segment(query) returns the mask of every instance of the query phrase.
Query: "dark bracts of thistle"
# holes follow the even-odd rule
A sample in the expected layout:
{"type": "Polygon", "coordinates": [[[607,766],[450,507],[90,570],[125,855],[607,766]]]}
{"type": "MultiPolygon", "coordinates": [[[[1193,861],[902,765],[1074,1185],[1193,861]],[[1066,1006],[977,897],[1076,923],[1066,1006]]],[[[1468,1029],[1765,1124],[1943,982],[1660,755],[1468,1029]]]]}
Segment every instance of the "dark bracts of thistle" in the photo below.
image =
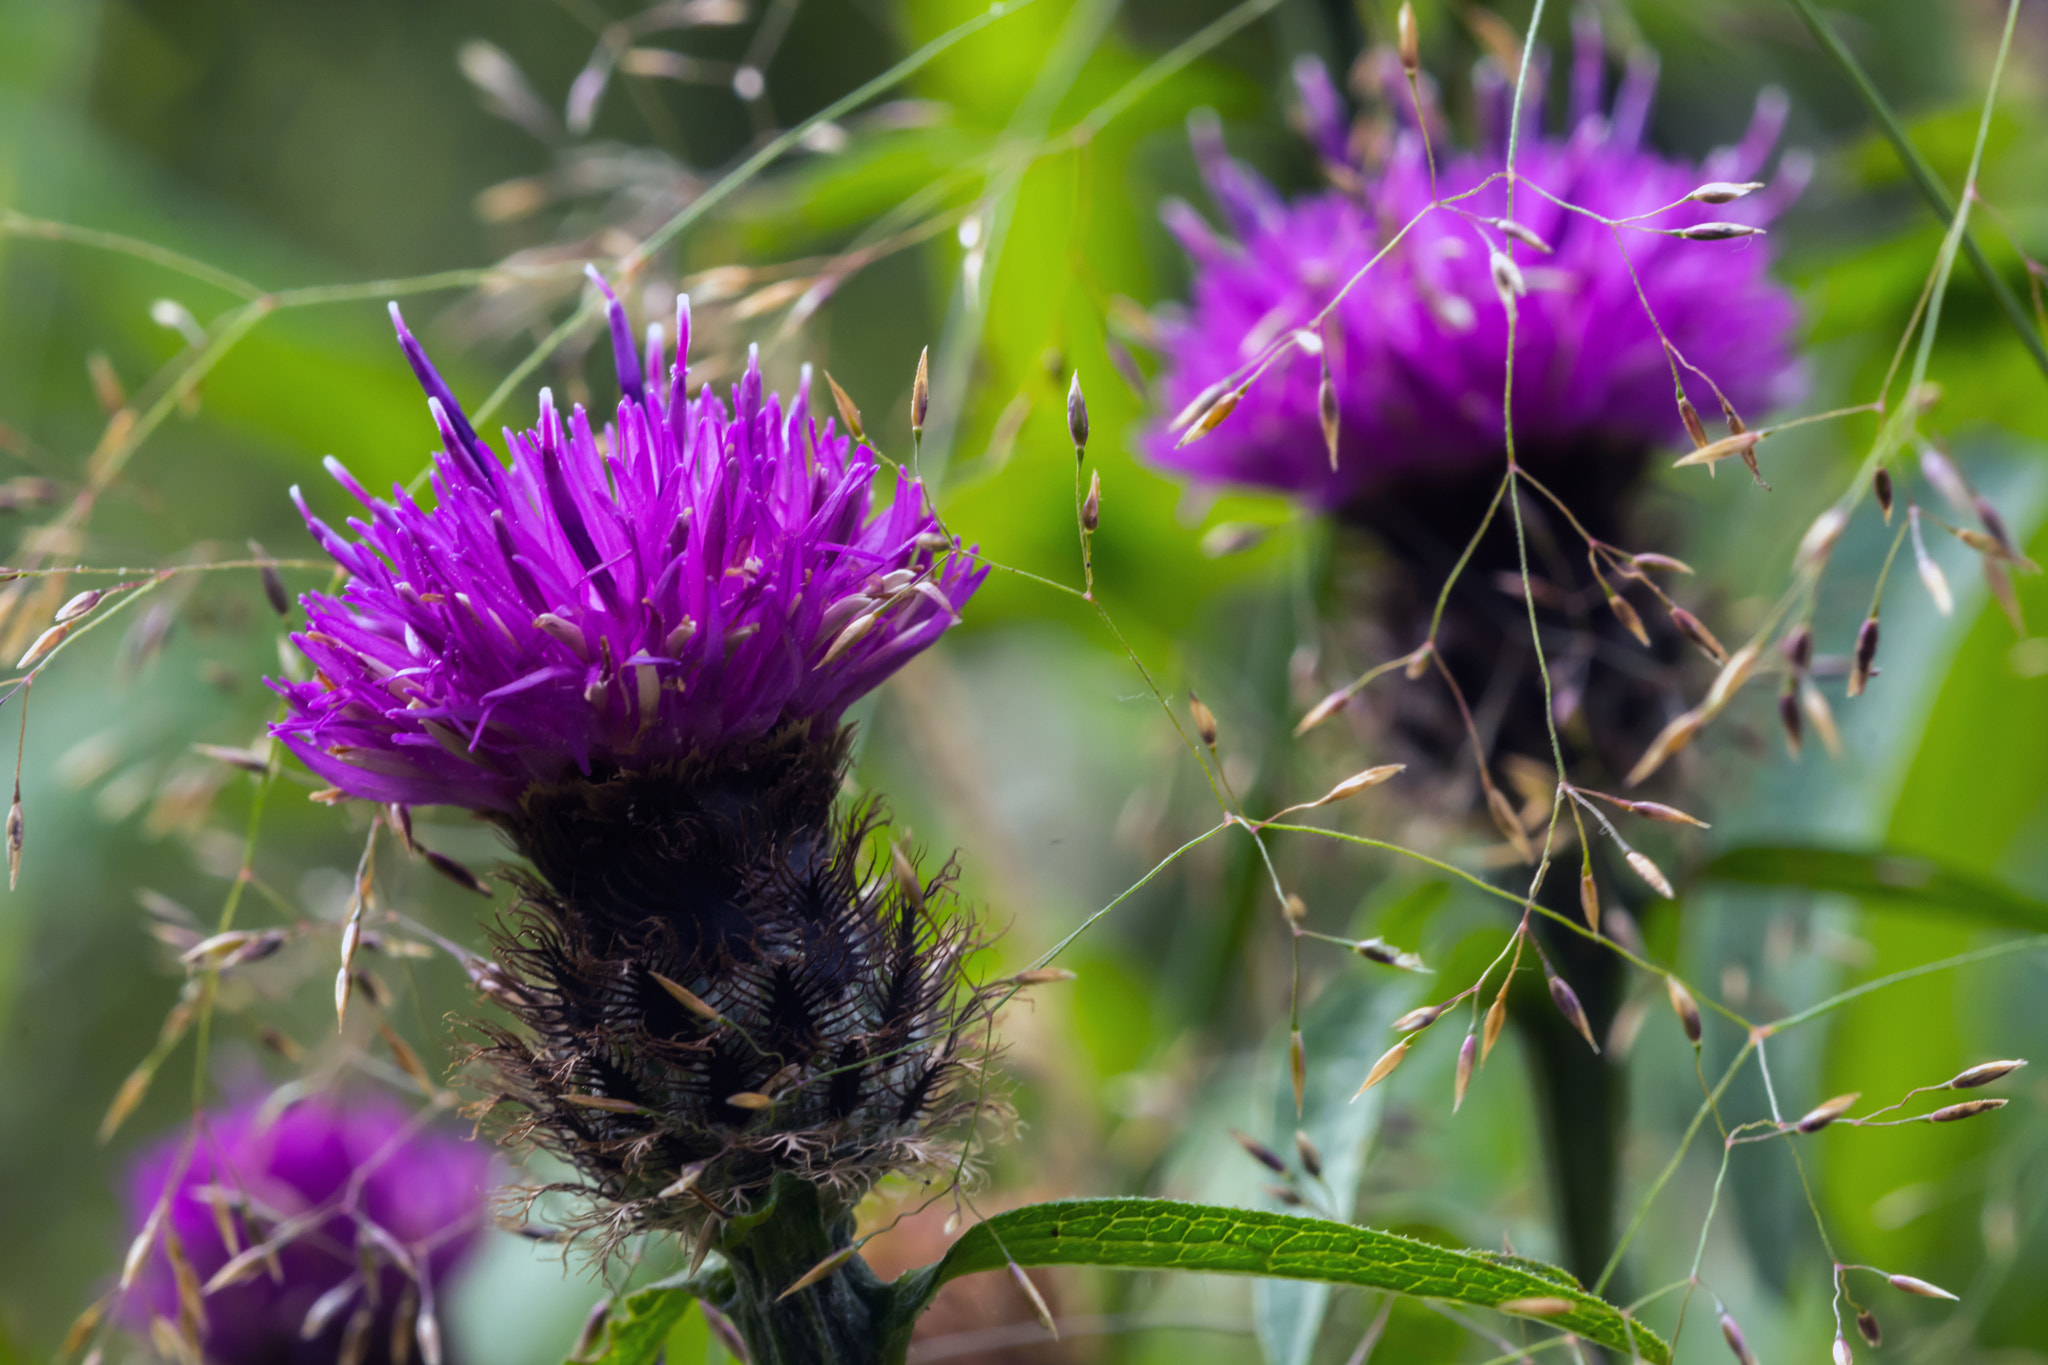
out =
{"type": "Polygon", "coordinates": [[[821,746],[792,731],[727,759],[535,790],[501,823],[537,871],[496,941],[497,974],[483,984],[518,1026],[485,1026],[477,1054],[490,1090],[517,1110],[510,1136],[531,1139],[576,1167],[601,1244],[639,1229],[691,1230],[756,1206],[778,1172],[817,1187],[828,1211],[850,1207],[881,1175],[950,1163],[967,1127],[1003,1112],[978,1092],[991,999],[961,978],[970,927],[932,916],[952,869],[929,880],[862,864],[862,849],[881,821],[873,806],[834,811],[847,751],[843,738],[821,746]]]}

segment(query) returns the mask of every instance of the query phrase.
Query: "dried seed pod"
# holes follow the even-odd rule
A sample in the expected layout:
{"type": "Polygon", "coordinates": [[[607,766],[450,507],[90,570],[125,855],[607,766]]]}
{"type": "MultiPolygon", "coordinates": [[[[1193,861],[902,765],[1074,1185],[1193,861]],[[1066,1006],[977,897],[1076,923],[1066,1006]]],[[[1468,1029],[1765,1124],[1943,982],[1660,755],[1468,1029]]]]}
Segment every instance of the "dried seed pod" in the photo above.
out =
{"type": "Polygon", "coordinates": [[[1666,976],[1667,991],[1671,1005],[1689,1041],[1697,1048],[1701,1043],[1703,1031],[1702,1018],[1695,999],[1686,987],[1674,976],[1666,976]]]}
{"type": "Polygon", "coordinates": [[[1966,1069],[1947,1082],[1947,1088],[1956,1089],[1975,1088],[2001,1079],[2012,1072],[2028,1064],[2024,1059],[2010,1059],[1981,1063],[1966,1069]]]}
{"type": "Polygon", "coordinates": [[[1640,616],[1630,602],[1618,593],[1609,590],[1606,598],[1607,604],[1615,616],[1636,640],[1646,648],[1652,644],[1640,616]]]}
{"type": "Polygon", "coordinates": [[[1600,930],[1601,912],[1597,884],[1589,864],[1583,868],[1579,887],[1582,912],[1590,929],[1596,934],[1600,930]]]}
{"type": "Polygon", "coordinates": [[[1809,625],[1803,622],[1788,630],[1781,638],[1780,645],[1781,652],[1788,666],[1795,675],[1803,675],[1810,667],[1813,648],[1813,634],[1809,625]]]}
{"type": "Polygon", "coordinates": [[[1089,436],[1089,419],[1085,400],[1076,369],[1072,374],[1066,401],[1066,409],[1070,438],[1078,453],[1084,450],[1089,436]]]}
{"type": "Polygon", "coordinates": [[[1850,1092],[1829,1099],[1809,1111],[1793,1125],[1797,1131],[1803,1134],[1815,1133],[1826,1127],[1842,1116],[1860,1097],[1860,1092],[1850,1092]]]}
{"type": "Polygon", "coordinates": [[[1636,786],[1656,772],[1669,757],[1683,749],[1698,733],[1705,723],[1699,711],[1688,711],[1673,719],[1652,741],[1625,780],[1627,786],[1636,786]]]}
{"type": "Polygon", "coordinates": [[[1778,701],[1778,712],[1788,754],[1795,759],[1801,755],[1803,744],[1802,719],[1797,692],[1788,688],[1780,694],[1778,701]]]}
{"type": "Polygon", "coordinates": [[[1954,606],[1952,594],[1944,573],[1929,555],[1922,536],[1920,507],[1911,504],[1908,510],[1909,532],[1915,558],[1917,572],[1937,609],[1943,616],[1953,615],[1954,606]]]}
{"type": "Polygon", "coordinates": [[[1474,1066],[1478,1040],[1475,1034],[1470,1031],[1460,1045],[1454,1076],[1454,1096],[1453,1113],[1458,1112],[1467,1093],[1474,1066]]]}
{"type": "Polygon", "coordinates": [[[929,370],[928,366],[929,350],[928,346],[921,349],[914,377],[911,399],[911,426],[914,438],[921,435],[929,405],[929,370]]]}
{"type": "Polygon", "coordinates": [[[1701,241],[1718,241],[1765,234],[1765,229],[1753,225],[1725,222],[1711,222],[1673,230],[1671,234],[1686,240],[1701,241]]]}
{"type": "Polygon", "coordinates": [[[865,437],[859,411],[845,391],[827,371],[825,376],[843,427],[857,442],[865,442],[865,437]]]}
{"type": "Polygon", "coordinates": [[[1892,478],[1887,467],[1881,465],[1873,472],[1873,490],[1884,517],[1885,523],[1889,525],[1893,510],[1894,491],[1892,478]]]}
{"type": "Polygon", "coordinates": [[[1213,751],[1216,745],[1218,736],[1218,724],[1215,715],[1192,689],[1189,694],[1190,712],[1195,724],[1198,735],[1202,743],[1213,751]]]}
{"type": "Polygon", "coordinates": [[[1887,1277],[1889,1284],[1902,1291],[1918,1296],[1959,1302],[1958,1296],[1944,1289],[1918,1278],[1900,1274],[1894,1274],[1887,1277]]]}
{"type": "Polygon", "coordinates": [[[1681,393],[1677,399],[1678,407],[1684,427],[1692,441],[1695,450],[1706,448],[1709,444],[1702,422],[1695,406],[1681,393]]]}
{"type": "Polygon", "coordinates": [[[1079,515],[1083,531],[1092,534],[1098,529],[1101,498],[1101,482],[1099,470],[1091,471],[1090,484],[1079,515]]]}
{"type": "Polygon", "coordinates": [[[1427,1027],[1435,1022],[1449,1007],[1449,1003],[1427,1005],[1408,1011],[1394,1021],[1391,1026],[1393,1032],[1411,1033],[1427,1027]]]}
{"type": "Polygon", "coordinates": [[[1290,1172],[1285,1162],[1267,1146],[1240,1130],[1233,1128],[1229,1130],[1231,1137],[1256,1161],[1273,1172],[1285,1176],[1290,1172]]]}
{"type": "Polygon", "coordinates": [[[1809,681],[1801,685],[1800,698],[1803,709],[1832,759],[1840,759],[1843,753],[1843,745],[1828,702],[1818,687],[1809,681]]]}
{"type": "Polygon", "coordinates": [[[1303,1112],[1306,1082],[1306,1063],[1304,1039],[1301,1031],[1297,1029],[1291,1032],[1289,1047],[1289,1067],[1290,1081],[1298,1120],[1303,1112]]]}
{"type": "Polygon", "coordinates": [[[1412,0],[1404,0],[1397,14],[1397,49],[1403,70],[1411,79],[1420,72],[1419,35],[1412,0]]]}
{"type": "Polygon", "coordinates": [[[1547,971],[1547,985],[1554,1004],[1567,1021],[1581,1034],[1597,1054],[1600,1050],[1582,1005],[1571,986],[1561,977],[1547,971]]]}
{"type": "Polygon", "coordinates": [[[1694,202],[1717,205],[1727,203],[1744,197],[1764,187],[1764,182],[1707,182],[1688,194],[1683,202],[1694,202]]]}
{"type": "Polygon", "coordinates": [[[1038,1322],[1053,1339],[1057,1341],[1059,1334],[1055,1321],[1045,1300],[1024,1270],[1012,1260],[1008,1267],[1013,1281],[1026,1298],[1038,1322]]]}
{"type": "Polygon", "coordinates": [[[1637,850],[1629,850],[1625,858],[1630,867],[1664,899],[1676,899],[1673,886],[1653,861],[1637,850]]]}
{"type": "Polygon", "coordinates": [[[1859,629],[1854,648],[1852,667],[1846,690],[1848,697],[1862,696],[1867,686],[1879,641],[1879,623],[1876,615],[1866,618],[1859,629]]]}
{"type": "Polygon", "coordinates": [[[1690,641],[1718,665],[1725,665],[1729,656],[1723,645],[1699,619],[1684,608],[1672,607],[1668,614],[1673,625],[1690,641]]]}
{"type": "Polygon", "coordinates": [[[1329,457],[1331,470],[1337,470],[1339,461],[1340,409],[1326,352],[1321,359],[1321,371],[1318,389],[1318,414],[1329,457]]]}
{"type": "Polygon", "coordinates": [[[1311,809],[1347,799],[1391,779],[1405,770],[1406,764],[1389,764],[1376,766],[1355,774],[1339,782],[1327,794],[1310,804],[1311,809]]]}
{"type": "Polygon", "coordinates": [[[1297,1130],[1294,1135],[1297,1155],[1305,1172],[1312,1178],[1321,1179],[1324,1168],[1322,1156],[1317,1146],[1305,1131],[1297,1130]]]}
{"type": "Polygon", "coordinates": [[[1230,416],[1246,390],[1243,385],[1223,393],[1201,409],[1186,431],[1176,443],[1176,449],[1183,447],[1206,435],[1230,416]]]}
{"type": "Polygon", "coordinates": [[[1480,1059],[1483,1064],[1498,1040],[1506,1021],[1505,986],[1489,1008],[1483,1020],[1480,1059]]]}
{"type": "Polygon", "coordinates": [[[1328,695],[1307,712],[1292,732],[1296,738],[1319,725],[1348,704],[1351,694],[1347,689],[1341,689],[1328,695]]]}
{"type": "Polygon", "coordinates": [[[1969,1118],[2005,1107],[2010,1102],[2004,1098],[1982,1098],[1965,1101],[1938,1109],[1926,1117],[1933,1122],[1952,1122],[1969,1118]]]}
{"type": "Polygon", "coordinates": [[[1702,829],[1711,828],[1710,824],[1676,808],[1660,803],[1644,801],[1631,801],[1626,806],[1632,813],[1662,822],[1688,825],[1702,829]]]}
{"type": "Polygon", "coordinates": [[[1719,1316],[1719,1323],[1724,1339],[1740,1365],[1758,1365],[1757,1359],[1748,1346],[1739,1326],[1731,1316],[1724,1311],[1719,1316]]]}
{"type": "Polygon", "coordinates": [[[1409,1047],[1408,1041],[1404,1039],[1398,1042],[1378,1059],[1370,1070],[1363,1083],[1353,1097],[1354,1101],[1393,1072],[1405,1057],[1409,1047]]]}

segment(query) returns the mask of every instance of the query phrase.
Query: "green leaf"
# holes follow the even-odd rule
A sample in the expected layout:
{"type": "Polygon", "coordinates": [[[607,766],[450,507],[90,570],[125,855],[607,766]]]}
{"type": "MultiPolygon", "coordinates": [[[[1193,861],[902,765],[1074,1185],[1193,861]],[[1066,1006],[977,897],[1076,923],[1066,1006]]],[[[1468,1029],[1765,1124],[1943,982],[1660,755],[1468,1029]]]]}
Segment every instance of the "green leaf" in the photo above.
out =
{"type": "Polygon", "coordinates": [[[1655,1365],[1669,1365],[1669,1349],[1663,1341],[1607,1303],[1586,1293],[1563,1271],[1515,1257],[1444,1248],[1403,1236],[1310,1217],[1146,1198],[1053,1201],[1012,1210],[978,1224],[962,1236],[939,1263],[908,1273],[900,1283],[906,1306],[919,1309],[941,1285],[961,1275],[1004,1268],[1009,1260],[1022,1266],[1081,1265],[1247,1275],[1348,1284],[1484,1307],[1525,1299],[1556,1298],[1570,1302],[1570,1310],[1539,1321],[1655,1365]]]}
{"type": "Polygon", "coordinates": [[[570,1361],[568,1365],[651,1365],[697,1296],[695,1286],[685,1273],[658,1281],[631,1293],[612,1308],[599,1351],[593,1356],[570,1361]]]}
{"type": "Polygon", "coordinates": [[[1991,924],[2034,932],[2048,932],[2048,902],[2006,885],[1950,868],[1921,855],[1883,850],[1855,850],[1808,846],[1754,845],[1732,849],[1716,857],[1700,874],[1703,879],[1763,886],[1792,887],[1850,895],[1870,904],[1883,904],[1926,911],[1960,912],[1991,924]]]}

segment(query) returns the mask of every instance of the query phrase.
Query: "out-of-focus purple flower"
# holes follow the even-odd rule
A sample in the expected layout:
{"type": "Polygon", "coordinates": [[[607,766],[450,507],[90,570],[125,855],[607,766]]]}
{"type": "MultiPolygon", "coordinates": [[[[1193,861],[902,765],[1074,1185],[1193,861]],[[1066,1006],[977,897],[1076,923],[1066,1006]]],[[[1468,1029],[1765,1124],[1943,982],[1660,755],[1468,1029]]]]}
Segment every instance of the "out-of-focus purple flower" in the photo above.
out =
{"type": "Polygon", "coordinates": [[[726,405],[707,387],[687,398],[688,300],[678,299],[676,356],[667,367],[661,328],[650,328],[644,362],[615,298],[608,309],[622,395],[613,423],[595,432],[580,407],[564,419],[544,390],[536,429],[505,435],[513,460],[507,469],[477,435],[393,307],[401,344],[425,389],[445,447],[434,456],[433,511],[395,488],[390,502],[374,499],[334,460],[328,470],[371,511],[351,542],[306,512],[317,540],[352,576],[340,599],[309,594],[307,629],[293,638],[318,671],[308,683],[273,683],[290,705],[275,733],[316,772],[350,795],[388,802],[511,811],[529,788],[575,776],[650,769],[695,755],[712,756],[793,724],[827,735],[850,705],[946,630],[986,574],[941,534],[918,481],[900,477],[890,508],[869,517],[876,456],[808,416],[808,368],[790,410],[764,388],[755,355],[726,405]]]}
{"type": "MultiPolygon", "coordinates": [[[[1395,480],[1461,475],[1502,458],[1507,317],[1494,279],[1489,246],[1505,244],[1500,230],[1445,208],[1427,214],[1348,294],[1325,329],[1341,430],[1338,467],[1332,471],[1317,408],[1321,361],[1297,348],[1253,384],[1225,423],[1177,450],[1178,430],[1155,430],[1146,446],[1155,462],[1203,482],[1267,487],[1332,510],[1395,480]]],[[[1524,459],[1565,461],[1591,451],[1635,453],[1682,435],[1669,366],[1612,229],[1551,202],[1541,191],[1612,219],[1669,206],[1707,182],[1748,180],[1765,165],[1787,111],[1782,94],[1766,90],[1745,138],[1696,165],[1643,149],[1641,139],[1655,84],[1654,65],[1632,67],[1606,113],[1598,26],[1580,26],[1566,135],[1543,135],[1541,62],[1533,62],[1524,108],[1512,218],[1555,250],[1512,248],[1530,292],[1516,301],[1514,429],[1524,459]]],[[[1382,157],[1362,158],[1321,64],[1298,65],[1299,123],[1341,188],[1287,202],[1253,172],[1228,157],[1213,124],[1195,126],[1196,154],[1233,241],[1220,237],[1186,203],[1169,204],[1165,218],[1195,266],[1191,307],[1161,322],[1166,407],[1179,410],[1310,318],[1433,200],[1424,145],[1399,63],[1387,52],[1378,69],[1398,125],[1382,157]]],[[[1763,237],[1698,242],[1622,229],[1642,290],[1673,346],[1743,413],[1783,404],[1799,387],[1790,343],[1794,304],[1766,275],[1772,254],[1763,237]]],[[[1442,199],[1470,192],[1505,168],[1512,89],[1489,61],[1476,75],[1481,147],[1454,151],[1424,89],[1442,199]]],[[[1799,192],[1807,163],[1787,157],[1772,188],[1726,205],[1688,204],[1649,221],[1654,227],[1766,223],[1799,192]]],[[[1508,216],[1507,183],[1498,179],[1458,205],[1481,220],[1508,216]]],[[[1687,370],[1692,401],[1711,418],[1721,411],[1711,387],[1687,370]]]]}
{"type": "Polygon", "coordinates": [[[164,1234],[174,1234],[202,1285],[234,1257],[298,1218],[306,1225],[250,1276],[205,1297],[204,1356],[209,1365],[319,1365],[337,1360],[344,1334],[358,1334],[362,1365],[384,1365],[392,1359],[392,1330],[411,1278],[394,1264],[394,1249],[409,1258],[425,1285],[424,1304],[464,1259],[487,1219],[491,1150],[435,1127],[420,1129],[406,1109],[387,1099],[364,1096],[343,1101],[319,1096],[295,1104],[266,1124],[256,1102],[207,1116],[188,1157],[184,1137],[168,1139],[143,1154],[130,1175],[128,1201],[133,1229],[145,1226],[175,1172],[178,1177],[151,1253],[121,1305],[124,1321],[141,1330],[154,1318],[178,1321],[180,1301],[164,1234]],[[373,1296],[364,1295],[363,1265],[378,1266],[373,1296]],[[310,1336],[304,1330],[317,1303],[326,1315],[310,1336]]]}

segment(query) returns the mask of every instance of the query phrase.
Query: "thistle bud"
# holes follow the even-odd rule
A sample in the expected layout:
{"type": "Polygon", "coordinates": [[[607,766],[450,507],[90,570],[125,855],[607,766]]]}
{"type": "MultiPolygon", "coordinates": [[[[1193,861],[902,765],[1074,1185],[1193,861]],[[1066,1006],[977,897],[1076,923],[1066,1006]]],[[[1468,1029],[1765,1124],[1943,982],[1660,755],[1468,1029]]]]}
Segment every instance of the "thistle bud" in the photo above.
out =
{"type": "Polygon", "coordinates": [[[1892,478],[1887,467],[1881,465],[1873,472],[1873,492],[1880,507],[1886,524],[1889,525],[1893,510],[1894,491],[1892,478]]]}
{"type": "Polygon", "coordinates": [[[1709,629],[1695,616],[1684,608],[1674,607],[1669,611],[1669,618],[1674,626],[1710,659],[1718,665],[1724,665],[1729,657],[1725,648],[1709,629]]]}
{"type": "Polygon", "coordinates": [[[1078,452],[1084,450],[1089,436],[1089,418],[1077,370],[1072,373],[1066,402],[1067,418],[1071,440],[1078,452]]]}
{"type": "Polygon", "coordinates": [[[1674,230],[1671,234],[1686,240],[1697,241],[1718,241],[1764,234],[1764,228],[1751,225],[1728,222],[1711,222],[1674,230]]]}
{"type": "Polygon", "coordinates": [[[1419,36],[1412,0],[1404,0],[1397,14],[1397,49],[1403,70],[1412,79],[1420,71],[1419,36]]]}
{"type": "Polygon", "coordinates": [[[1271,1171],[1284,1176],[1288,1174],[1289,1168],[1278,1155],[1265,1145],[1240,1130],[1231,1128],[1230,1135],[1248,1155],[1271,1171]]]}
{"type": "Polygon", "coordinates": [[[1701,1014],[1694,998],[1684,985],[1674,976],[1666,976],[1668,998],[1689,1041],[1697,1048],[1701,1043],[1703,1031],[1701,1014]]]}
{"type": "Polygon", "coordinates": [[[1894,1274],[1887,1277],[1889,1284],[1896,1289],[1919,1296],[1951,1301],[1959,1301],[1958,1296],[1944,1289],[1918,1278],[1900,1274],[1894,1274]]]}
{"type": "Polygon", "coordinates": [[[928,362],[929,350],[928,346],[921,350],[915,373],[911,398],[911,427],[914,436],[921,436],[929,405],[929,381],[928,362]]]}
{"type": "Polygon", "coordinates": [[[1860,1096],[1860,1092],[1851,1092],[1830,1098],[1806,1113],[1793,1125],[1801,1134],[1812,1134],[1828,1126],[1845,1113],[1860,1096]]]}
{"type": "Polygon", "coordinates": [[[1395,1070],[1404,1058],[1409,1048],[1408,1040],[1404,1039],[1398,1042],[1376,1061],[1358,1091],[1353,1096],[1354,1101],[1380,1082],[1395,1070]]]}
{"type": "Polygon", "coordinates": [[[1311,1178],[1322,1179],[1324,1167],[1322,1156],[1317,1146],[1305,1131],[1297,1130],[1294,1136],[1297,1154],[1304,1170],[1311,1178]]]}
{"type": "Polygon", "coordinates": [[[1943,1107],[1928,1115],[1929,1122],[1953,1122],[1969,1118],[2005,1107],[2010,1102],[2004,1098],[1984,1098],[1970,1100],[1943,1107]]]}
{"type": "Polygon", "coordinates": [[[1879,641],[1879,619],[1874,615],[1866,618],[1859,629],[1854,648],[1852,667],[1846,690],[1848,696],[1855,697],[1863,694],[1870,676],[1879,641]]]}
{"type": "Polygon", "coordinates": [[[1956,1089],[1976,1088],[1996,1081],[2027,1064],[2022,1058],[1987,1062],[1975,1065],[1964,1070],[1947,1083],[1947,1088],[1956,1089]]]}
{"type": "Polygon", "coordinates": [[[1547,973],[1547,983],[1553,1003],[1566,1020],[1581,1034],[1597,1054],[1600,1050],[1581,1003],[1572,988],[1562,977],[1547,973]]]}
{"type": "Polygon", "coordinates": [[[1200,741],[1213,751],[1217,743],[1218,733],[1218,724],[1215,715],[1192,690],[1189,695],[1190,701],[1190,712],[1195,724],[1200,741]]]}
{"type": "Polygon", "coordinates": [[[1748,1346],[1739,1326],[1731,1316],[1724,1311],[1719,1315],[1719,1323],[1724,1339],[1740,1365],[1758,1365],[1756,1357],[1748,1346]]]}
{"type": "Polygon", "coordinates": [[[1459,1049],[1454,1076],[1454,1096],[1453,1113],[1458,1112],[1466,1095],[1473,1070],[1478,1041],[1475,1034],[1468,1032],[1459,1049]]]}
{"type": "Polygon", "coordinates": [[[1101,495],[1101,483],[1099,470],[1091,472],[1090,485],[1081,509],[1081,525],[1083,530],[1091,534],[1098,530],[1101,495]]]}

